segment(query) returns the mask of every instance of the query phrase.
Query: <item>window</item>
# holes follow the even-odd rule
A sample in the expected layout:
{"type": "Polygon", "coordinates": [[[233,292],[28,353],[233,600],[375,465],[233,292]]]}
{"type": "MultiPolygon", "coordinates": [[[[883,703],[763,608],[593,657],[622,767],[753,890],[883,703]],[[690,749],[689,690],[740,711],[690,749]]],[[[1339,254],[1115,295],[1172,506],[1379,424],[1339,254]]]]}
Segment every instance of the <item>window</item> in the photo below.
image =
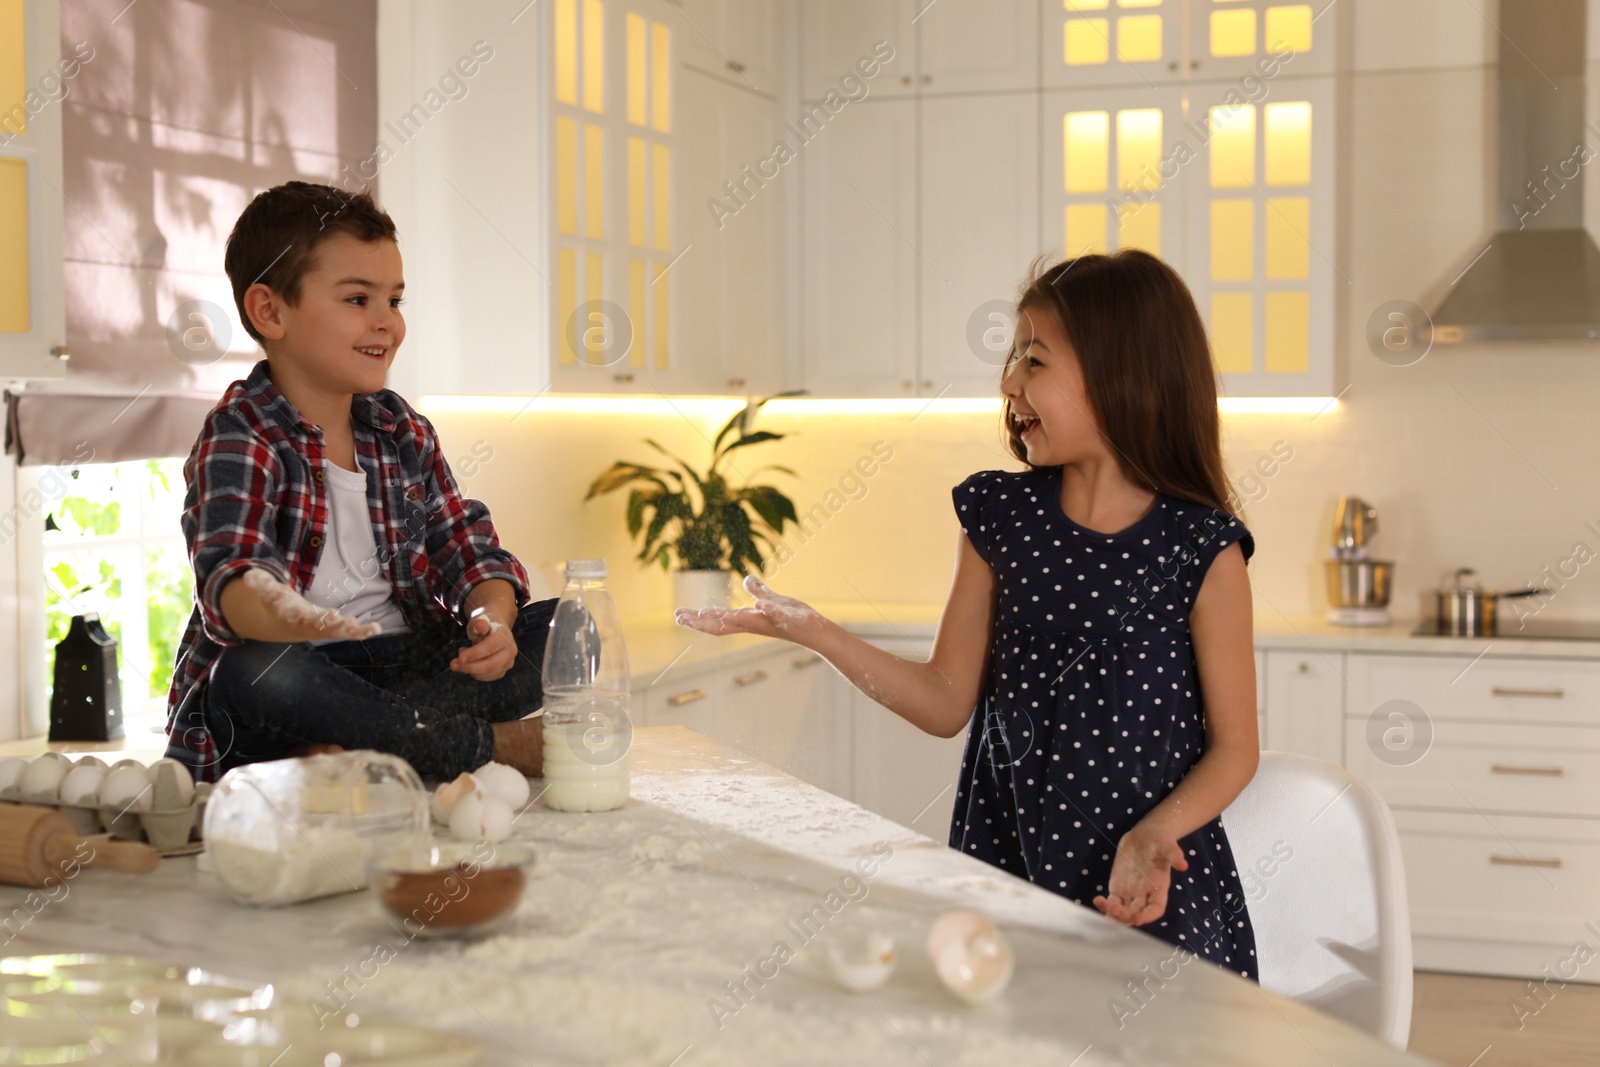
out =
{"type": "Polygon", "coordinates": [[[64,637],[74,614],[98,613],[107,632],[117,640],[125,719],[161,717],[176,653],[192,604],[192,575],[180,526],[184,489],[182,460],[176,458],[114,464],[93,464],[71,469],[51,468],[60,485],[42,481],[40,490],[54,501],[45,523],[44,552],[46,624],[46,680],[53,679],[54,645],[64,637]]]}

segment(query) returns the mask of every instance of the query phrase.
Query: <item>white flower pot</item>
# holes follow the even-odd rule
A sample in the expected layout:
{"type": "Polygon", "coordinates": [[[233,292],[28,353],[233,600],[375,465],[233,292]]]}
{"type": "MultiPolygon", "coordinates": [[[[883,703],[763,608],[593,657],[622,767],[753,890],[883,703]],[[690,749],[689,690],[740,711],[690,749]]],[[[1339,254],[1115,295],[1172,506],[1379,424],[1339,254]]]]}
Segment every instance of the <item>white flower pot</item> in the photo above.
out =
{"type": "Polygon", "coordinates": [[[697,609],[709,607],[726,607],[730,606],[731,571],[716,569],[712,570],[678,570],[673,572],[674,607],[697,609]]]}

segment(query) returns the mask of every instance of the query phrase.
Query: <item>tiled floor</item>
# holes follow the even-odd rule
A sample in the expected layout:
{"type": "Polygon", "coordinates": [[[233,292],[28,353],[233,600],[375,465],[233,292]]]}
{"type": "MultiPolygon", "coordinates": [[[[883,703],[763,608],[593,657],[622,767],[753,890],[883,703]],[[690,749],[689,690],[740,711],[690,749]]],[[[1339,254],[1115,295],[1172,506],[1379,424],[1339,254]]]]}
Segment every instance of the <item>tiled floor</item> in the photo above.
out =
{"type": "Polygon", "coordinates": [[[1410,1050],[1453,1067],[1567,1067],[1600,1064],[1600,984],[1536,984],[1543,1006],[1524,980],[1416,972],[1410,1050]]]}

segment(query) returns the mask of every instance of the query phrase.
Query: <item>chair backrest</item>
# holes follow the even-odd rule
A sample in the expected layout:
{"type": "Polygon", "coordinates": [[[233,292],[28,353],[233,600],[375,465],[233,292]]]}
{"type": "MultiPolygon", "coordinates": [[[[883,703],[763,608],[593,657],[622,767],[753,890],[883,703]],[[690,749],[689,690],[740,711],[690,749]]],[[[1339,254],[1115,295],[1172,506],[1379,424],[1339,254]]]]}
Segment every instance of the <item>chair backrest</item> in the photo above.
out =
{"type": "Polygon", "coordinates": [[[1405,879],[1397,832],[1386,804],[1366,783],[1333,764],[1292,753],[1263,751],[1255,778],[1221,815],[1244,888],[1256,940],[1260,985],[1343,1019],[1403,1049],[1408,1041],[1412,1001],[1412,952],[1405,879]]]}

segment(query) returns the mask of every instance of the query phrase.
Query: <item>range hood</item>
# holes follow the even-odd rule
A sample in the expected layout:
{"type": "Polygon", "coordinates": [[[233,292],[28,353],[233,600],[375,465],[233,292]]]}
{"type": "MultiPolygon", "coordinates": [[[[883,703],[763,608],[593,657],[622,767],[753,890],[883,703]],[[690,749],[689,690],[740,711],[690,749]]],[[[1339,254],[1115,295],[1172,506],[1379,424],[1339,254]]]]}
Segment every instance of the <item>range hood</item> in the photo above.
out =
{"type": "Polygon", "coordinates": [[[1585,121],[1585,80],[1586,0],[1501,0],[1497,97],[1496,232],[1469,250],[1432,311],[1434,343],[1583,340],[1600,338],[1600,250],[1583,225],[1583,184],[1588,163],[1600,164],[1600,131],[1585,121]]]}

